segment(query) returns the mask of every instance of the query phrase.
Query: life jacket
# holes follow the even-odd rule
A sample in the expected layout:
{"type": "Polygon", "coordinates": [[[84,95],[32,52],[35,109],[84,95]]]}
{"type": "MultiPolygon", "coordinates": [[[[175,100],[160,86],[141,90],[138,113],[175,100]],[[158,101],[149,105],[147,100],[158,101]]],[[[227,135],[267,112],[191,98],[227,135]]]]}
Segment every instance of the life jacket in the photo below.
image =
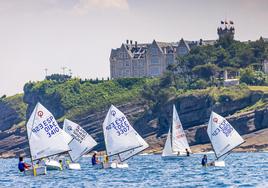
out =
{"type": "Polygon", "coordinates": [[[25,167],[24,162],[19,162],[18,167],[18,169],[21,171],[19,172],[24,172],[25,171],[25,167]]]}
{"type": "Polygon", "coordinates": [[[96,156],[93,156],[91,162],[92,160],[92,165],[96,165],[96,156]]]}
{"type": "Polygon", "coordinates": [[[207,164],[207,160],[208,159],[204,158],[202,160],[202,166],[205,166],[207,164]]]}

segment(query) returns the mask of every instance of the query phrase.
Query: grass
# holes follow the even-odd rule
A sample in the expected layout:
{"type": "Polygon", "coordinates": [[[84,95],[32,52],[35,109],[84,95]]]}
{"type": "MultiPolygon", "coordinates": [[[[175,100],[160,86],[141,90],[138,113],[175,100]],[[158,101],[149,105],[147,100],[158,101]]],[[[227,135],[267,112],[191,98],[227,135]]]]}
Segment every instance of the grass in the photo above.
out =
{"type": "Polygon", "coordinates": [[[254,110],[261,109],[268,105],[268,100],[264,99],[261,99],[253,105],[247,107],[237,112],[237,113],[241,113],[248,112],[254,110]]]}
{"type": "Polygon", "coordinates": [[[261,91],[266,94],[268,94],[268,86],[248,86],[248,88],[252,91],[261,91]]]}

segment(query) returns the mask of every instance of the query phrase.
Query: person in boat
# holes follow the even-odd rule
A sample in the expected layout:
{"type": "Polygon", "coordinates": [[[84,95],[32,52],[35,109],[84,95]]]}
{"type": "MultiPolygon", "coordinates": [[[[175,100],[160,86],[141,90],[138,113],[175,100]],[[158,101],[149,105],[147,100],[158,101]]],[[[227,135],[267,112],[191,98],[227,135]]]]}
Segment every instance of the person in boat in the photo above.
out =
{"type": "Polygon", "coordinates": [[[19,158],[18,169],[21,171],[19,172],[24,172],[26,170],[30,169],[31,165],[25,162],[24,163],[23,157],[20,156],[19,158]]]}
{"type": "Polygon", "coordinates": [[[64,166],[63,161],[60,159],[59,161],[61,170],[63,170],[64,166]]]}
{"type": "Polygon", "coordinates": [[[186,147],[185,151],[186,149],[186,155],[189,156],[190,156],[190,153],[186,147]]]}
{"type": "Polygon", "coordinates": [[[38,160],[36,164],[38,166],[45,166],[45,160],[42,158],[38,160]]]}
{"type": "Polygon", "coordinates": [[[207,155],[204,155],[202,159],[202,163],[201,161],[202,166],[207,166],[207,155]]]}
{"type": "Polygon", "coordinates": [[[97,152],[95,151],[93,155],[91,161],[93,166],[94,165],[95,165],[99,163],[97,156],[97,152]]]}
{"type": "Polygon", "coordinates": [[[104,161],[102,162],[107,163],[109,162],[109,158],[108,155],[104,155],[104,161]]]}

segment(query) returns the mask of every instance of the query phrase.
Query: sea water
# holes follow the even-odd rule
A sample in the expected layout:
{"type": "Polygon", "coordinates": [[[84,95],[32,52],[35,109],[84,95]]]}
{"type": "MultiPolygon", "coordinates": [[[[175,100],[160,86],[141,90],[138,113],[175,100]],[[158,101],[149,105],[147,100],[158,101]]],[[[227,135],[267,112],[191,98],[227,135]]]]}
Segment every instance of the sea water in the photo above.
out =
{"type": "MultiPolygon", "coordinates": [[[[225,159],[226,167],[202,167],[200,163],[203,155],[198,154],[171,160],[162,160],[160,155],[151,155],[143,156],[139,155],[128,160],[129,168],[125,169],[93,169],[90,162],[90,158],[82,158],[80,162],[82,169],[79,171],[63,170],[65,171],[48,171],[47,175],[35,177],[31,176],[26,176],[19,172],[17,168],[18,159],[0,159],[0,187],[88,187],[122,187],[127,188],[136,187],[134,188],[143,187],[268,187],[268,153],[232,153],[225,159]]],[[[214,158],[214,154],[208,154],[208,159],[211,160],[214,158]]]]}

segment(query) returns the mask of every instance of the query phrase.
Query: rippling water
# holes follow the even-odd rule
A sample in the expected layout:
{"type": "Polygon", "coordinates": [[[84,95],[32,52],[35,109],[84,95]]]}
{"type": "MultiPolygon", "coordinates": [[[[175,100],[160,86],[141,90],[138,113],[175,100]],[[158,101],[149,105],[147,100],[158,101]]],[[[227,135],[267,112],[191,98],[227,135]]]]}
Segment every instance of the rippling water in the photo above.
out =
{"type": "MultiPolygon", "coordinates": [[[[62,171],[48,171],[48,175],[35,177],[31,176],[25,176],[17,171],[17,159],[0,159],[0,187],[129,187],[197,187],[257,187],[268,187],[268,153],[233,153],[226,158],[226,167],[201,167],[200,162],[202,155],[195,154],[190,157],[181,158],[174,160],[162,160],[160,155],[136,156],[128,161],[129,169],[105,169],[97,170],[92,168],[90,162],[90,158],[85,158],[81,159],[80,163],[82,167],[82,171],[72,171],[68,170],[62,171]]],[[[213,159],[214,154],[208,154],[208,159],[213,159]]]]}

